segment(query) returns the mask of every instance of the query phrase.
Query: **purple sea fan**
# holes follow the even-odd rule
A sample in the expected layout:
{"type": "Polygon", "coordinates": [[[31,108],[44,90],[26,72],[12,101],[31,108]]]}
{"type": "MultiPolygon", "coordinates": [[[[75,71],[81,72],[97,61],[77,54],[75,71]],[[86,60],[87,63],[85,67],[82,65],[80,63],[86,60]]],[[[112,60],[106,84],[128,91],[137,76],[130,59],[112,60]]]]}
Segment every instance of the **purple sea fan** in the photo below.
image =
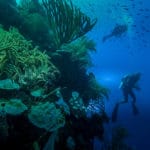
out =
{"type": "Polygon", "coordinates": [[[89,102],[89,103],[86,109],[87,113],[87,117],[93,117],[91,116],[95,114],[102,115],[104,113],[105,105],[104,106],[104,101],[102,99],[98,99],[94,100],[92,98],[89,102]]]}

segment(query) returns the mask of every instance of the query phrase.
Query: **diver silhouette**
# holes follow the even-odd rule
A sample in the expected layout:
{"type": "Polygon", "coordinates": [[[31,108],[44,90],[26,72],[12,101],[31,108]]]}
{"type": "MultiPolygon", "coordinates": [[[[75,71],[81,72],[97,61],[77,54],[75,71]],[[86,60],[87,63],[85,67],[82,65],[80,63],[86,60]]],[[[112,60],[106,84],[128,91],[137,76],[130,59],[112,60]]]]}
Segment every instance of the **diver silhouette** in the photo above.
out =
{"type": "Polygon", "coordinates": [[[116,25],[110,34],[106,35],[102,38],[102,42],[104,42],[110,38],[113,37],[122,37],[120,36],[128,30],[128,25],[124,24],[125,25],[116,24],[116,25]]]}
{"type": "Polygon", "coordinates": [[[116,121],[118,112],[119,105],[122,104],[127,103],[128,101],[129,95],[132,99],[132,106],[133,114],[136,115],[139,113],[139,112],[136,106],[136,96],[133,90],[133,89],[140,90],[139,85],[138,87],[137,83],[140,79],[141,77],[141,73],[133,73],[135,74],[130,74],[123,77],[120,84],[119,88],[121,89],[123,93],[123,97],[124,99],[116,104],[112,114],[112,121],[116,121]]]}

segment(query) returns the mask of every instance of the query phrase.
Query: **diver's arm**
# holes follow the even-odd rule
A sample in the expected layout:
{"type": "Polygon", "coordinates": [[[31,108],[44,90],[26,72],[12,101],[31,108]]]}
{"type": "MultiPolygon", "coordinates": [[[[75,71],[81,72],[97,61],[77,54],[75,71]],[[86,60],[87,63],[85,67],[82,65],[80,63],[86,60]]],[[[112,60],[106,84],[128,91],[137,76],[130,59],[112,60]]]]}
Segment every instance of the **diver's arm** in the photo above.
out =
{"type": "Polygon", "coordinates": [[[107,35],[102,38],[102,42],[104,42],[113,36],[114,35],[110,34],[108,35],[107,35]]]}
{"type": "Polygon", "coordinates": [[[142,89],[136,84],[136,86],[135,84],[133,88],[139,91],[142,89]]]}
{"type": "Polygon", "coordinates": [[[119,88],[120,90],[123,86],[123,82],[121,82],[119,86],[119,88]]]}

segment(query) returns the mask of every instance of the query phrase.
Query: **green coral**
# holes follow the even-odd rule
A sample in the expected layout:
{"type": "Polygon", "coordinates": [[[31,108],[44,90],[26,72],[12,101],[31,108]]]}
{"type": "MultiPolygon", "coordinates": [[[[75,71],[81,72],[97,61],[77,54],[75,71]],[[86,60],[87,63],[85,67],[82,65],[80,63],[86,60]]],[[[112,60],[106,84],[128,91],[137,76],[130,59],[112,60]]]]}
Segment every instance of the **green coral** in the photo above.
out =
{"type": "Polygon", "coordinates": [[[54,48],[59,49],[62,44],[71,42],[72,41],[84,35],[93,28],[97,21],[95,18],[95,20],[91,20],[88,16],[81,12],[80,9],[76,8],[72,3],[71,0],[42,0],[43,4],[47,14],[48,19],[51,32],[51,39],[53,39],[52,43],[54,48]]]}
{"type": "Polygon", "coordinates": [[[47,78],[51,75],[53,74],[54,70],[56,70],[56,68],[50,61],[49,57],[45,53],[40,51],[37,47],[33,47],[31,41],[27,41],[18,31],[18,30],[14,28],[10,28],[9,32],[4,30],[0,27],[0,77],[3,78],[1,77],[9,78],[17,82],[22,85],[34,84],[38,84],[40,82],[46,82],[47,78]]]}

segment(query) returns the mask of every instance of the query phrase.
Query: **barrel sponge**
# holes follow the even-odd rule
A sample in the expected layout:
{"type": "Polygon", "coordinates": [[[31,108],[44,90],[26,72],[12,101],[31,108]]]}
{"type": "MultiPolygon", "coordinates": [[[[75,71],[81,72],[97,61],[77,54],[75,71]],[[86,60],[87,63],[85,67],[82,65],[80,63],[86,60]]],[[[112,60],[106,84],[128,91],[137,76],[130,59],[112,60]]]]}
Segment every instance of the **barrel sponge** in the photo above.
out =
{"type": "Polygon", "coordinates": [[[30,111],[28,115],[28,117],[31,123],[40,128],[42,128],[46,130],[47,131],[51,132],[57,130],[59,128],[64,126],[65,124],[65,119],[63,115],[60,110],[61,109],[57,109],[54,103],[45,102],[45,103],[40,102],[36,105],[32,106],[30,111]]]}

